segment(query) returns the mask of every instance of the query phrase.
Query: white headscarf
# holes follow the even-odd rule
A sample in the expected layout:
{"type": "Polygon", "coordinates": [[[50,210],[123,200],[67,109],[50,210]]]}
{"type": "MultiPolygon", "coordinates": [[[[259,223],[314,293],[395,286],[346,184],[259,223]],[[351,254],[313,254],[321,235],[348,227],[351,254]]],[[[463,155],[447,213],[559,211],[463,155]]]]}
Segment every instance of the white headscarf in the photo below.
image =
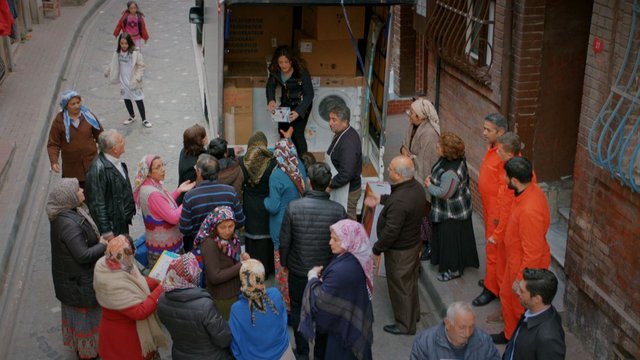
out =
{"type": "Polygon", "coordinates": [[[440,129],[439,118],[437,112],[435,108],[431,102],[424,98],[419,98],[411,104],[411,107],[418,117],[422,119],[427,119],[435,130],[438,135],[440,135],[440,129]]]}

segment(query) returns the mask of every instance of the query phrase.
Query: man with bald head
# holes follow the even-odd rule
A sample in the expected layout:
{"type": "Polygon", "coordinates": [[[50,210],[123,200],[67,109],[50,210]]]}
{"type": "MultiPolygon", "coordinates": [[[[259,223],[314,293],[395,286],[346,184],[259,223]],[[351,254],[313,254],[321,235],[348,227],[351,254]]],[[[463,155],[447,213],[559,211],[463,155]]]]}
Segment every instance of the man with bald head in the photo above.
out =
{"type": "Polygon", "coordinates": [[[420,226],[427,204],[426,197],[423,186],[414,179],[415,169],[412,160],[404,155],[393,158],[388,168],[388,178],[391,183],[391,194],[366,198],[367,206],[374,206],[379,203],[385,205],[378,218],[377,229],[378,241],[374,244],[373,252],[376,257],[385,252],[385,264],[388,289],[396,323],[384,326],[383,330],[392,334],[416,334],[416,321],[420,315],[417,284],[420,252],[422,245],[422,239],[420,235],[420,226]]]}
{"type": "Polygon", "coordinates": [[[411,360],[429,360],[452,359],[479,360],[499,360],[500,358],[498,350],[487,333],[475,326],[475,316],[469,303],[464,302],[454,302],[448,307],[446,316],[443,322],[418,334],[414,341],[410,357],[411,360]]]}

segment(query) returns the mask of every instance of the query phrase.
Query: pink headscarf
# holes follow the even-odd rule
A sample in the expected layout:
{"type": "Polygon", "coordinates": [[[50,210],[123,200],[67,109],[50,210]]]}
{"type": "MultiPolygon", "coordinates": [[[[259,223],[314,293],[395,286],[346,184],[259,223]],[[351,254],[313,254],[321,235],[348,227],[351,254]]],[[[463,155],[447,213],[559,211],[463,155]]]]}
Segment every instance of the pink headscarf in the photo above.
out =
{"type": "Polygon", "coordinates": [[[133,194],[134,200],[137,206],[140,207],[140,189],[144,183],[150,173],[153,160],[159,158],[159,156],[152,154],[148,154],[143,157],[138,164],[136,176],[134,182],[134,187],[133,194]]]}
{"type": "Polygon", "coordinates": [[[373,260],[372,247],[368,236],[364,227],[359,222],[347,219],[341,220],[330,226],[330,228],[338,237],[341,241],[341,247],[347,252],[351,253],[359,262],[365,274],[367,282],[367,286],[370,296],[373,294],[374,287],[373,280],[373,260]]]}

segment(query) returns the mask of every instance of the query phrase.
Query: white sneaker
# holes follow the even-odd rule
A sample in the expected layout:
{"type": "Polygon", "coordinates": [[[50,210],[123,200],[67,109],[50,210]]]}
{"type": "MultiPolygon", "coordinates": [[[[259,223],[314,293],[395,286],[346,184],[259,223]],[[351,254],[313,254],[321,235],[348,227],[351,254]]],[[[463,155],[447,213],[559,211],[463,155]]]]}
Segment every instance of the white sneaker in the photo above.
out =
{"type": "Polygon", "coordinates": [[[148,127],[146,128],[150,128],[152,127],[152,123],[151,122],[147,120],[143,120],[142,122],[143,126],[148,127]]]}
{"type": "Polygon", "coordinates": [[[125,125],[127,125],[132,123],[137,119],[134,117],[130,117],[122,123],[125,125]]]}

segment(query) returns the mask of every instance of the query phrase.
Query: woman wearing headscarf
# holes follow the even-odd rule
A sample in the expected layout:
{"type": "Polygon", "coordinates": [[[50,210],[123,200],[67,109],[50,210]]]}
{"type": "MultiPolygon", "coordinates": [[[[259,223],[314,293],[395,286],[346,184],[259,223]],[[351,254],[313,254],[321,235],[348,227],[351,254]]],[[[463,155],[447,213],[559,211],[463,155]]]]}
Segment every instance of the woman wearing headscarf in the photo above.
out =
{"type": "Polygon", "coordinates": [[[95,115],[82,104],[80,95],[75,90],[66,90],[63,95],[60,102],[61,111],[55,117],[50,130],[47,147],[51,168],[54,172],[62,172],[62,178],[77,178],[80,183],[80,187],[84,188],[85,175],[91,163],[98,153],[97,148],[98,138],[103,128],[95,115]],[[59,164],[60,153],[62,158],[62,168],[59,164]]]}
{"type": "Polygon", "coordinates": [[[279,250],[280,244],[279,237],[282,221],[286,210],[290,202],[303,196],[305,191],[306,178],[307,178],[303,163],[298,159],[296,149],[288,137],[286,137],[276,142],[274,154],[276,161],[276,166],[270,176],[269,181],[269,195],[264,201],[265,208],[270,214],[269,220],[270,232],[274,249],[274,262],[276,281],[277,286],[283,296],[288,311],[290,311],[290,303],[288,287],[288,270],[280,265],[280,254],[279,250]]]}
{"type": "Polygon", "coordinates": [[[172,350],[172,360],[199,360],[212,359],[221,360],[232,359],[229,347],[231,340],[231,333],[229,327],[217,310],[213,300],[207,291],[199,287],[201,275],[201,269],[193,253],[189,252],[174,260],[169,265],[162,285],[165,291],[160,297],[158,303],[158,316],[171,335],[173,343],[172,350]]]}
{"type": "Polygon", "coordinates": [[[259,261],[252,259],[244,262],[241,267],[239,274],[242,283],[240,299],[232,306],[229,324],[233,337],[231,348],[236,359],[241,360],[254,360],[295,359],[289,340],[287,325],[287,315],[282,296],[276,288],[265,289],[265,268],[259,261]]]}
{"type": "Polygon", "coordinates": [[[80,359],[89,359],[98,357],[98,335],[101,313],[93,287],[93,272],[96,261],[103,255],[106,248],[106,241],[100,238],[97,226],[90,216],[89,211],[84,202],[84,192],[79,186],[78,180],[74,178],[62,178],[49,195],[46,209],[50,224],[52,264],[52,274],[56,298],[62,303],[61,308],[63,343],[74,351],[80,359]]]}
{"type": "Polygon", "coordinates": [[[121,235],[109,241],[105,255],[96,263],[94,275],[94,287],[97,299],[102,308],[102,317],[100,326],[99,351],[101,358],[105,360],[117,360],[124,359],[139,360],[160,359],[158,348],[166,346],[167,341],[156,313],[158,299],[163,292],[163,288],[156,280],[143,277],[134,262],[134,250],[126,236],[121,235]]]}
{"type": "Polygon", "coordinates": [[[193,188],[195,183],[188,180],[181,184],[173,193],[169,193],[164,187],[162,182],[165,178],[165,165],[162,159],[156,155],[150,154],[144,156],[138,164],[133,195],[136,205],[141,209],[145,228],[145,241],[147,248],[147,254],[150,268],[152,268],[164,250],[176,253],[181,253],[183,248],[182,235],[179,230],[178,225],[182,209],[181,205],[177,205],[175,200],[181,194],[193,188]]]}
{"type": "MultiPolygon", "coordinates": [[[[430,101],[424,98],[418,98],[411,104],[410,109],[406,111],[409,118],[409,127],[400,150],[401,154],[412,159],[415,169],[415,178],[419,183],[423,184],[425,179],[431,174],[431,170],[433,166],[438,160],[439,156],[435,149],[436,144],[438,143],[440,132],[439,118],[435,108],[430,101]]],[[[425,191],[427,195],[427,206],[426,215],[423,219],[421,232],[425,245],[422,260],[428,260],[430,256],[430,248],[429,241],[431,237],[431,225],[429,219],[431,196],[425,191]]]]}
{"type": "Polygon", "coordinates": [[[205,218],[194,241],[194,251],[204,269],[206,289],[212,297],[220,313],[225,320],[229,320],[229,315],[232,304],[239,299],[240,280],[238,275],[241,265],[241,260],[247,260],[250,256],[246,253],[241,253],[241,246],[235,232],[235,220],[233,208],[226,206],[219,206],[205,218]]]}
{"type": "Polygon", "coordinates": [[[276,164],[272,152],[267,149],[268,144],[266,136],[260,131],[252,135],[249,139],[246,155],[240,159],[240,165],[244,175],[243,190],[243,208],[246,218],[244,227],[245,235],[245,249],[253,258],[258,260],[264,265],[267,279],[274,271],[274,250],[269,229],[269,214],[265,208],[264,201],[269,195],[269,178],[276,164]]]}
{"type": "Polygon", "coordinates": [[[372,359],[372,348],[373,335],[372,331],[373,315],[371,296],[373,292],[373,257],[369,238],[363,226],[352,220],[341,220],[330,227],[331,235],[330,244],[332,252],[335,256],[325,269],[320,266],[313,267],[308,274],[309,281],[304,293],[299,330],[308,340],[313,339],[316,326],[328,334],[325,358],[334,360],[349,359],[372,359]],[[338,309],[333,304],[342,304],[338,309]]]}

